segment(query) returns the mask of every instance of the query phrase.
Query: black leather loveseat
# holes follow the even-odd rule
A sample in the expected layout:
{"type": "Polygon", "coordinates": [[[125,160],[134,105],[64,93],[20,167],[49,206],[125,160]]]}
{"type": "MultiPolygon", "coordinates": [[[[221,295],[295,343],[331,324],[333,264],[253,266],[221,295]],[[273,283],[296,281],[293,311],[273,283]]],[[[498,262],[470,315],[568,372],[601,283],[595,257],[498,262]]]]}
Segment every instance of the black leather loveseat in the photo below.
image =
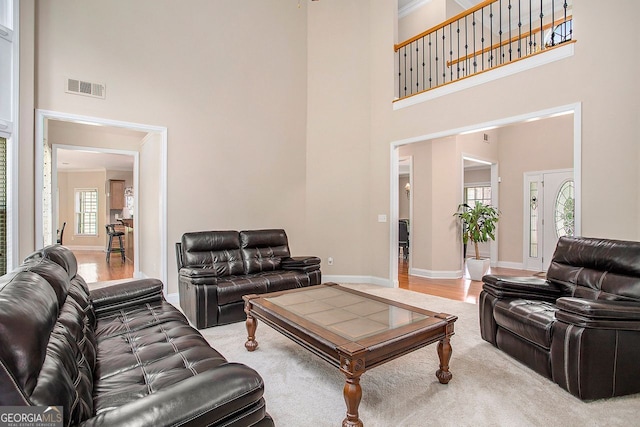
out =
{"type": "Polygon", "coordinates": [[[34,253],[15,271],[0,277],[0,406],[61,406],[64,425],[101,426],[251,426],[274,426],[265,409],[262,379],[255,371],[241,364],[230,363],[207,343],[180,312],[163,298],[162,283],[154,279],[134,280],[90,292],[83,278],[77,274],[76,258],[66,247],[55,245],[34,253]]]}
{"type": "Polygon", "coordinates": [[[589,400],[631,394],[640,392],[640,291],[640,243],[602,239],[562,237],[558,242],[546,279],[504,277],[492,275],[484,276],[479,308],[481,334],[484,339],[537,372],[551,379],[572,394],[584,400],[589,400]]]}
{"type": "Polygon", "coordinates": [[[312,256],[291,257],[286,232],[280,228],[266,230],[232,231],[206,231],[185,233],[180,242],[176,243],[176,255],[179,274],[179,291],[180,305],[186,315],[198,329],[246,320],[242,295],[258,294],[314,285],[321,284],[320,258],[312,256]]]}

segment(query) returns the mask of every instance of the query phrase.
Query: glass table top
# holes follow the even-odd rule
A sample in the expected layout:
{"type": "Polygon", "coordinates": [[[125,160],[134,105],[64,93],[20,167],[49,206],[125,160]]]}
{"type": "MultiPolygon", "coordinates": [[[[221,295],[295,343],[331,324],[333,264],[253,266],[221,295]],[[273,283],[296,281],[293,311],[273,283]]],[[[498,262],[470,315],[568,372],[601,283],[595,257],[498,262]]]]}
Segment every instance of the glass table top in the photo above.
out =
{"type": "Polygon", "coordinates": [[[420,321],[430,317],[421,313],[411,311],[332,287],[322,287],[298,292],[294,292],[274,297],[265,298],[265,300],[301,317],[347,339],[354,341],[420,321]]]}

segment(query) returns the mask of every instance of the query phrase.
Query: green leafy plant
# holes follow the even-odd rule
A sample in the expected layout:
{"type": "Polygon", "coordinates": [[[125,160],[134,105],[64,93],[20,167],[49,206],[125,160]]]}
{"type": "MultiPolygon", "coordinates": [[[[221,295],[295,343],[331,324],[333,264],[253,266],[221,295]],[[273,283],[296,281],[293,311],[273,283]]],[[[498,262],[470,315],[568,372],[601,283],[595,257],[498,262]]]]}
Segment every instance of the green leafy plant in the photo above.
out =
{"type": "Polygon", "coordinates": [[[470,241],[473,242],[475,249],[475,259],[481,259],[479,253],[478,243],[482,242],[486,242],[490,240],[495,240],[495,235],[496,225],[499,219],[499,213],[498,209],[490,205],[486,205],[476,201],[475,206],[472,207],[465,203],[458,206],[458,211],[453,215],[461,221],[463,232],[463,243],[466,244],[470,241]]]}

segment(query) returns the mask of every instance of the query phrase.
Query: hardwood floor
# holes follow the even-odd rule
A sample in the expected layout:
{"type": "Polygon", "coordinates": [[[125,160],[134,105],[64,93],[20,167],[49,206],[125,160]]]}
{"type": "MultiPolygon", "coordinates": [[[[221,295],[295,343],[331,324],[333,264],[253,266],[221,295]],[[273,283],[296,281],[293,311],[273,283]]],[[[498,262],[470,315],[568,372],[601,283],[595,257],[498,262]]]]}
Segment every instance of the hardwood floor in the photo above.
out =
{"type": "Polygon", "coordinates": [[[85,280],[89,284],[93,282],[98,282],[112,280],[116,280],[128,278],[132,278],[134,269],[133,262],[128,259],[123,264],[120,254],[112,254],[109,263],[106,262],[106,253],[102,251],[74,251],[78,264],[78,272],[85,280]]]}
{"type": "MultiPolygon", "coordinates": [[[[429,279],[408,274],[408,262],[400,258],[399,261],[399,272],[398,279],[400,288],[460,301],[472,303],[477,303],[478,297],[482,289],[482,282],[476,281],[471,281],[468,276],[458,279],[429,279]]],[[[489,273],[511,276],[532,276],[537,273],[531,271],[500,268],[492,268],[489,273]]]]}
{"type": "MultiPolygon", "coordinates": [[[[405,289],[455,300],[476,303],[482,287],[482,282],[472,281],[468,278],[454,279],[428,279],[408,274],[408,262],[399,258],[399,287],[405,289]]],[[[101,251],[74,251],[78,264],[78,272],[86,281],[89,285],[93,282],[98,282],[124,279],[133,277],[133,264],[129,259],[124,264],[118,254],[113,254],[108,264],[106,260],[106,254],[101,251]]],[[[534,272],[501,268],[493,268],[490,273],[514,276],[533,276],[534,272]]]]}

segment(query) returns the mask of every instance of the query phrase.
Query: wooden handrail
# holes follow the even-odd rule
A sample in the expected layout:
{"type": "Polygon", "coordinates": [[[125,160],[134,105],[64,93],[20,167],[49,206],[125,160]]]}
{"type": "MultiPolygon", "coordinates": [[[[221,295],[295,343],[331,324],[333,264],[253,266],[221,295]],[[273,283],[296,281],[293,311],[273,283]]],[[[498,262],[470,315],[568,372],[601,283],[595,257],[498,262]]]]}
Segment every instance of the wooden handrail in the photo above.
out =
{"type": "Polygon", "coordinates": [[[530,35],[537,34],[550,28],[572,20],[572,15],[570,15],[565,18],[562,18],[554,22],[543,25],[542,28],[536,26],[535,30],[523,32],[524,37],[520,36],[515,36],[508,40],[506,40],[483,49],[456,59],[451,61],[447,61],[447,67],[477,56],[490,51],[512,43],[525,38],[530,35]]]}
{"type": "Polygon", "coordinates": [[[404,100],[429,91],[440,88],[444,86],[456,83],[462,80],[468,79],[484,73],[490,72],[494,70],[528,58],[534,56],[538,55],[550,50],[554,49],[559,48],[568,44],[576,43],[576,40],[571,40],[564,43],[550,47],[542,51],[538,51],[521,58],[517,58],[514,60],[507,63],[501,64],[494,67],[479,71],[470,75],[465,76],[458,79],[441,84],[440,85],[422,90],[404,97],[397,98],[393,100],[393,103],[404,100]]]}
{"type": "Polygon", "coordinates": [[[448,25],[489,5],[500,0],[485,0],[477,5],[460,13],[449,19],[407,40],[401,43],[394,45],[394,50],[397,51],[401,48],[435,31],[448,25]]]}

